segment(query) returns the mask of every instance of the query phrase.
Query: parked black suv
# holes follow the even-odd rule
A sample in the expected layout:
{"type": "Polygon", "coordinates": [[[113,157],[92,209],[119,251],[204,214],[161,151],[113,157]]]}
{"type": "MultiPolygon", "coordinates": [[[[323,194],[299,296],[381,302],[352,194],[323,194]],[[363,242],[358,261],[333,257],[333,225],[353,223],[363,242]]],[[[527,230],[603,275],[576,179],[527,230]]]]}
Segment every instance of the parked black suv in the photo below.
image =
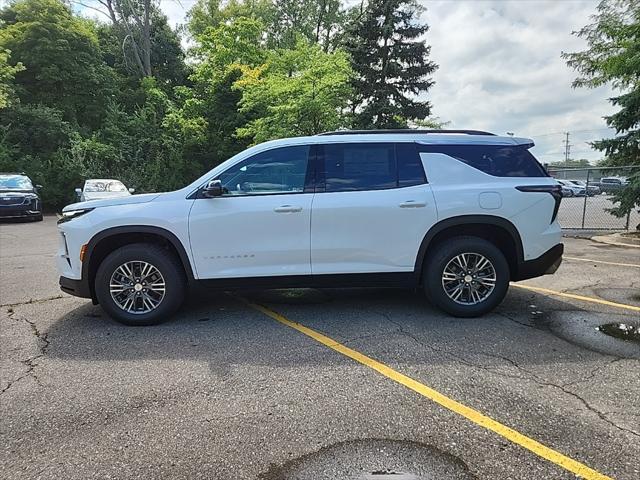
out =
{"type": "Polygon", "coordinates": [[[42,221],[42,203],[38,193],[39,185],[34,186],[30,178],[22,173],[0,173],[0,219],[11,218],[30,218],[36,221],[42,221]]]}

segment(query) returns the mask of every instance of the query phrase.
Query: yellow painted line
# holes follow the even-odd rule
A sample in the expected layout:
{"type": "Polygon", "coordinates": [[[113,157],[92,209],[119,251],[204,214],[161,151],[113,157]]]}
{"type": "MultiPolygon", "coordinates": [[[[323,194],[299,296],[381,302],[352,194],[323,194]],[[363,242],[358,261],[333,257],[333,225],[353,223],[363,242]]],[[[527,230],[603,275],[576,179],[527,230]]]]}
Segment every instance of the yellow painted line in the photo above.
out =
{"type": "Polygon", "coordinates": [[[302,333],[333,350],[370,368],[390,379],[431,400],[445,408],[464,417],[478,425],[494,432],[508,440],[565,469],[587,480],[612,480],[611,478],[592,469],[585,465],[562,454],[498,422],[474,409],[470,408],[403,374],[382,363],[375,360],[332,339],[310,328],[286,318],[280,314],[266,307],[243,300],[250,306],[277,321],[302,333]]]}
{"type": "Polygon", "coordinates": [[[640,268],[640,265],[636,264],[632,264],[613,262],[584,258],[572,257],[564,255],[563,258],[568,260],[588,262],[595,263],[600,263],[610,265],[628,267],[640,268]]]}
{"type": "Polygon", "coordinates": [[[539,287],[514,283],[511,283],[511,286],[526,290],[528,290],[549,295],[573,299],[588,302],[604,305],[612,307],[626,309],[631,311],[640,312],[640,307],[621,303],[613,302],[601,299],[569,293],[557,291],[539,287]]]}

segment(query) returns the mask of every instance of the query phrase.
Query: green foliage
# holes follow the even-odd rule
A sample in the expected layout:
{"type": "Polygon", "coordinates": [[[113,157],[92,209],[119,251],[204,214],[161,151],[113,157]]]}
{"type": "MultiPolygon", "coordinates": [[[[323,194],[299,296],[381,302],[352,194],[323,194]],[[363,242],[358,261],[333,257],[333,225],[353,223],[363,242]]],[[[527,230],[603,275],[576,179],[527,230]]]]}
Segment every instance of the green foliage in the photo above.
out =
{"type": "Polygon", "coordinates": [[[71,168],[63,154],[70,145],[74,132],[72,126],[63,119],[63,114],[58,110],[40,105],[15,104],[4,109],[0,118],[0,171],[26,171],[35,182],[47,186],[42,192],[43,201],[49,204],[58,205],[72,200],[72,189],[81,172],[71,168]]]}
{"type": "Polygon", "coordinates": [[[417,96],[427,91],[434,83],[429,77],[438,67],[428,59],[430,48],[420,39],[428,30],[428,26],[417,23],[416,19],[421,11],[415,0],[371,0],[362,14],[357,19],[349,30],[346,44],[346,48],[352,59],[352,66],[356,75],[352,82],[356,95],[353,107],[355,115],[355,126],[359,128],[400,128],[407,127],[409,121],[424,119],[430,115],[432,105],[427,101],[417,100],[417,96]]]}
{"type": "Polygon", "coordinates": [[[12,102],[14,94],[13,81],[16,73],[21,71],[25,68],[20,62],[15,65],[10,65],[8,62],[10,55],[10,51],[0,49],[0,109],[4,108],[12,102]]]}
{"type": "MultiPolygon", "coordinates": [[[[582,28],[576,35],[586,40],[589,48],[584,51],[572,53],[562,53],[568,64],[581,75],[574,81],[574,86],[594,88],[606,84],[610,84],[625,92],[609,100],[613,105],[619,108],[618,112],[605,118],[607,124],[616,130],[617,136],[612,139],[604,139],[593,143],[593,147],[605,153],[604,166],[640,166],[640,131],[638,127],[640,120],[640,0],[609,0],[600,2],[597,8],[597,13],[592,17],[593,23],[582,28]]],[[[616,208],[611,211],[619,216],[627,215],[633,208],[640,207],[640,172],[631,176],[629,187],[615,195],[616,208]]]]}
{"type": "Polygon", "coordinates": [[[569,159],[568,161],[562,160],[549,163],[549,166],[554,167],[579,168],[591,168],[594,166],[586,159],[569,159]]]}
{"type": "Polygon", "coordinates": [[[82,129],[95,128],[100,124],[106,103],[111,94],[112,76],[110,70],[103,64],[95,30],[91,22],[74,16],[68,7],[57,0],[26,0],[11,4],[0,12],[0,20],[4,25],[0,32],[0,48],[12,51],[11,62],[20,62],[25,68],[15,74],[16,91],[22,102],[46,105],[60,110],[66,120],[82,129]]]}
{"type": "Polygon", "coordinates": [[[345,126],[345,111],[352,93],[350,82],[352,75],[348,57],[344,51],[338,50],[333,53],[324,53],[320,47],[300,39],[295,49],[277,50],[270,53],[267,63],[254,69],[247,69],[236,85],[243,93],[241,104],[241,112],[251,113],[255,118],[242,127],[238,128],[238,137],[249,138],[256,144],[271,139],[293,136],[311,135],[345,126]]]}

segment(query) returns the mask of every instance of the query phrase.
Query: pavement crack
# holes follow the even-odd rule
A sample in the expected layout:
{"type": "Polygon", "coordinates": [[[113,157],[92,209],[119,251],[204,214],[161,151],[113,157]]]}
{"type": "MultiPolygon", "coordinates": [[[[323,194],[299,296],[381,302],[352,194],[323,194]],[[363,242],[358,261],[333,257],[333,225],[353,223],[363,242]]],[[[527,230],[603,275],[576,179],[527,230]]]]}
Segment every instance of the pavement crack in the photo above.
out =
{"type": "MultiPolygon", "coordinates": [[[[8,391],[12,386],[24,378],[31,377],[39,386],[43,386],[36,372],[36,368],[39,364],[38,360],[46,355],[50,342],[48,338],[48,333],[44,333],[39,330],[35,322],[29,319],[22,317],[17,317],[14,308],[7,308],[7,317],[13,320],[26,323],[29,327],[32,333],[36,338],[38,353],[20,361],[26,368],[26,372],[14,380],[8,382],[6,387],[3,388],[0,392],[1,395],[8,391]]],[[[34,302],[25,302],[29,304],[34,302]]]]}
{"type": "Polygon", "coordinates": [[[26,305],[39,303],[43,303],[54,300],[65,298],[65,295],[60,295],[52,296],[39,299],[31,299],[27,301],[21,302],[12,303],[0,304],[0,308],[7,307],[11,308],[12,307],[26,305]]]}
{"type": "Polygon", "coordinates": [[[512,322],[525,327],[534,329],[539,330],[541,329],[539,328],[534,325],[522,322],[517,320],[504,312],[494,311],[494,313],[512,322]]]}
{"type": "Polygon", "coordinates": [[[396,326],[396,332],[406,336],[412,339],[420,345],[432,351],[445,354],[456,359],[462,363],[473,368],[481,369],[500,376],[531,381],[539,385],[559,389],[565,394],[574,398],[580,402],[586,409],[611,426],[619,430],[640,438],[640,433],[634,430],[621,426],[606,416],[606,414],[593,407],[588,401],[578,394],[568,389],[567,387],[593,378],[599,370],[619,361],[627,359],[619,358],[615,358],[608,362],[593,369],[587,377],[575,382],[560,385],[544,379],[520,365],[514,360],[508,357],[501,355],[483,352],[469,352],[480,355],[498,359],[508,363],[521,372],[524,376],[508,374],[504,372],[500,372],[488,366],[468,361],[466,358],[443,349],[436,348],[421,341],[414,335],[404,330],[401,324],[393,320],[385,312],[379,313],[392,324],[396,326]]]}

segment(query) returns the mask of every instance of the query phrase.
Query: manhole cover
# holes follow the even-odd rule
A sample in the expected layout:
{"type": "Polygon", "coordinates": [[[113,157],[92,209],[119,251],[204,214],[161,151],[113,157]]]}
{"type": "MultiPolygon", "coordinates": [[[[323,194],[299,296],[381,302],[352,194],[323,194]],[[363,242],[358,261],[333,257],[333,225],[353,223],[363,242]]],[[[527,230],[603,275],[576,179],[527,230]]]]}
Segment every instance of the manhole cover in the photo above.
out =
{"type": "Polygon", "coordinates": [[[338,443],[325,447],[317,451],[289,461],[281,465],[274,465],[266,472],[258,477],[262,480],[440,480],[464,480],[477,478],[471,474],[463,461],[434,447],[413,441],[374,439],[362,439],[338,443]]]}
{"type": "Polygon", "coordinates": [[[634,325],[627,323],[608,323],[598,327],[598,330],[603,333],[612,337],[627,341],[640,343],[640,325],[634,325]]]}

